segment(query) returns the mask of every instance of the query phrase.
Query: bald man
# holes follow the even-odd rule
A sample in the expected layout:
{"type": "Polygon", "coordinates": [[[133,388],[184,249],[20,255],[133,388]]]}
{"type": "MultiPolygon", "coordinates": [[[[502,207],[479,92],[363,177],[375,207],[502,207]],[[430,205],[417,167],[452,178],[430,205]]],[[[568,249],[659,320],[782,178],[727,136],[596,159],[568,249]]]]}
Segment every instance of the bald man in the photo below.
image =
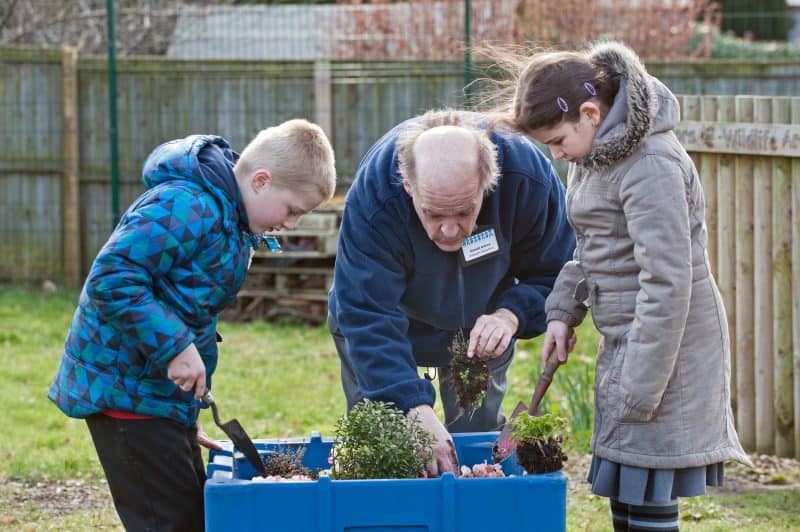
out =
{"type": "Polygon", "coordinates": [[[576,238],[565,217],[564,188],[548,160],[524,137],[500,131],[489,131],[476,114],[444,109],[401,123],[378,141],[364,158],[346,198],[332,288],[329,295],[329,325],[341,362],[342,384],[349,409],[363,398],[391,402],[405,413],[416,416],[435,438],[434,461],[427,466],[430,473],[459,472],[450,433],[498,430],[505,421],[501,406],[507,383],[506,373],[513,356],[515,338],[531,338],[546,331],[544,303],[563,264],[572,257],[576,238]],[[490,370],[490,385],[481,407],[471,412],[460,412],[450,372],[449,346],[456,331],[463,330],[469,337],[468,356],[486,357],[490,370]],[[436,396],[432,382],[437,375],[445,418],[443,425],[432,409],[436,396]],[[418,367],[429,368],[420,378],[418,367]]]}

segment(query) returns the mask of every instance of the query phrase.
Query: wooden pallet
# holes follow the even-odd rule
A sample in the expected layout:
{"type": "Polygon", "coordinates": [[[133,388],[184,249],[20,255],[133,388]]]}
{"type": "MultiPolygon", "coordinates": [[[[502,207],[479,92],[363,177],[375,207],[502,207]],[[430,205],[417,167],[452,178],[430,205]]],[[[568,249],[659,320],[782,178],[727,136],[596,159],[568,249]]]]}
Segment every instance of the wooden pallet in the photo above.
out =
{"type": "Polygon", "coordinates": [[[272,321],[287,317],[299,319],[313,325],[318,325],[325,322],[327,315],[327,301],[319,301],[290,297],[284,297],[276,299],[263,295],[253,295],[241,294],[233,304],[224,310],[221,316],[223,320],[241,322],[245,322],[257,320],[272,321]]]}
{"type": "Polygon", "coordinates": [[[341,220],[341,209],[337,208],[329,210],[315,211],[302,217],[296,227],[291,230],[270,233],[281,242],[282,252],[277,254],[264,249],[259,249],[256,253],[256,257],[268,260],[279,260],[283,258],[308,258],[335,257],[338,240],[339,227],[341,220]]]}
{"type": "Polygon", "coordinates": [[[313,324],[323,323],[327,315],[327,296],[331,286],[342,211],[342,202],[333,202],[304,216],[293,230],[273,233],[280,240],[283,251],[279,253],[272,253],[263,248],[257,251],[245,281],[237,296],[236,302],[223,312],[223,319],[237,321],[266,320],[270,321],[286,316],[298,318],[313,324]]]}
{"type": "MultiPolygon", "coordinates": [[[[333,272],[333,267],[312,267],[304,266],[282,267],[258,264],[254,263],[242,288],[238,294],[243,295],[251,295],[257,292],[266,292],[275,297],[301,297],[300,294],[306,293],[311,294],[318,293],[323,294],[327,299],[327,292],[332,284],[333,272]]],[[[311,295],[303,297],[311,299],[311,295]]]]}

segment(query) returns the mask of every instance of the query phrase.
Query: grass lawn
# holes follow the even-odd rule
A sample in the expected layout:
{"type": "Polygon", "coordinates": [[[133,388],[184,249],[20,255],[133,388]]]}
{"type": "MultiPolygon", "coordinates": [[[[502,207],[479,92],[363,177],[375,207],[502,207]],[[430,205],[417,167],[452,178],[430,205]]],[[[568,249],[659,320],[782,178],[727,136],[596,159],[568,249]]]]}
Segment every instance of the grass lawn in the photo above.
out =
{"type": "MultiPolygon", "coordinates": [[[[65,417],[45,396],[55,373],[78,293],[63,290],[49,295],[18,287],[0,286],[0,424],[5,430],[0,446],[0,530],[77,530],[121,528],[104,485],[102,473],[84,422],[65,417]],[[64,497],[82,501],[71,504],[64,497]]],[[[337,418],[344,410],[344,400],[339,383],[338,358],[325,327],[309,327],[298,323],[272,324],[257,323],[243,324],[221,323],[219,330],[224,339],[213,387],[224,420],[236,417],[253,437],[307,436],[313,429],[331,435],[337,418]]],[[[764,489],[752,492],[721,493],[681,502],[684,530],[777,530],[800,529],[800,489],[764,489]]],[[[568,365],[559,369],[548,397],[548,408],[570,417],[584,427],[591,421],[591,366],[598,337],[587,322],[579,332],[579,344],[568,365]]],[[[606,499],[594,497],[578,479],[582,471],[570,475],[567,527],[571,530],[611,530],[606,499]]],[[[510,374],[510,390],[504,405],[509,412],[519,399],[528,401],[540,369],[538,341],[521,341],[510,374]]],[[[585,462],[587,432],[579,429],[573,439],[572,462],[585,462]]],[[[224,438],[211,419],[210,412],[202,412],[201,423],[213,437],[224,438]]]]}

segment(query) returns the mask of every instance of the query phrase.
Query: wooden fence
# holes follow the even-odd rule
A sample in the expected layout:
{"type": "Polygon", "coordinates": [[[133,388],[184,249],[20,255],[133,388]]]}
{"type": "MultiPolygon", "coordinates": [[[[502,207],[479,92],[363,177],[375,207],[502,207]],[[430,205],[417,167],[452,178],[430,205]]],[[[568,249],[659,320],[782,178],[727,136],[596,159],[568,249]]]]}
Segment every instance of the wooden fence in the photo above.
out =
{"type": "MultiPolygon", "coordinates": [[[[142,190],[139,174],[143,160],[158,143],[191,133],[212,132],[226,136],[236,148],[241,148],[260,128],[301,115],[317,121],[330,135],[337,157],[337,168],[343,187],[352,177],[360,159],[379,136],[400,121],[431,108],[464,104],[462,63],[349,61],[319,62],[200,61],[157,58],[128,58],[119,60],[117,87],[120,187],[120,209],[124,209],[142,190]]],[[[78,284],[111,229],[106,61],[101,57],[78,57],[71,51],[5,47],[0,50],[0,280],[56,279],[78,284]]],[[[682,63],[648,62],[648,68],[677,93],[685,93],[800,94],[800,62],[737,62],[724,61],[682,63]]]]}
{"type": "MultiPolygon", "coordinates": [[[[344,185],[352,178],[359,161],[376,139],[398,122],[434,107],[459,106],[463,100],[463,66],[459,64],[413,63],[196,61],[142,58],[119,60],[117,87],[120,186],[118,191],[122,211],[142,192],[140,168],[147,154],[161,142],[193,133],[216,133],[224,136],[239,150],[261,129],[290,118],[305,117],[318,122],[330,136],[336,153],[338,173],[344,185]]],[[[0,279],[25,280],[52,278],[78,284],[112,229],[106,67],[104,58],[79,57],[67,50],[0,49],[0,279]]]]}
{"type": "Polygon", "coordinates": [[[733,404],[739,436],[747,449],[765,453],[800,457],[800,97],[708,97],[682,96],[682,120],[676,133],[698,166],[705,190],[710,259],[726,306],[732,345],[732,374],[733,404]]]}

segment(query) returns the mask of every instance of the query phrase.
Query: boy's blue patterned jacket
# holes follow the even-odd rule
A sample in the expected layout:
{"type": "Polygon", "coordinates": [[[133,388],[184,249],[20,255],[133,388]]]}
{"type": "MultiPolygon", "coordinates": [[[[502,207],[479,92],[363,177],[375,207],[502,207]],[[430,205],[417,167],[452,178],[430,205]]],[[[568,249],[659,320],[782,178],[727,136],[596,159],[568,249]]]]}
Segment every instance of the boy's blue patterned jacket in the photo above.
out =
{"type": "Polygon", "coordinates": [[[47,396],[68,416],[80,418],[108,409],[173,419],[189,426],[195,423],[200,403],[193,399],[193,392],[184,392],[166,377],[168,362],[193,342],[206,365],[208,384],[217,363],[216,327],[218,313],[234,299],[246,275],[252,238],[247,231],[247,219],[232,169],[238,157],[222,137],[197,135],[166,143],[155,149],[144,164],[143,178],[147,191],[133,203],[95,259],[80,296],[57,375],[47,396]]]}

